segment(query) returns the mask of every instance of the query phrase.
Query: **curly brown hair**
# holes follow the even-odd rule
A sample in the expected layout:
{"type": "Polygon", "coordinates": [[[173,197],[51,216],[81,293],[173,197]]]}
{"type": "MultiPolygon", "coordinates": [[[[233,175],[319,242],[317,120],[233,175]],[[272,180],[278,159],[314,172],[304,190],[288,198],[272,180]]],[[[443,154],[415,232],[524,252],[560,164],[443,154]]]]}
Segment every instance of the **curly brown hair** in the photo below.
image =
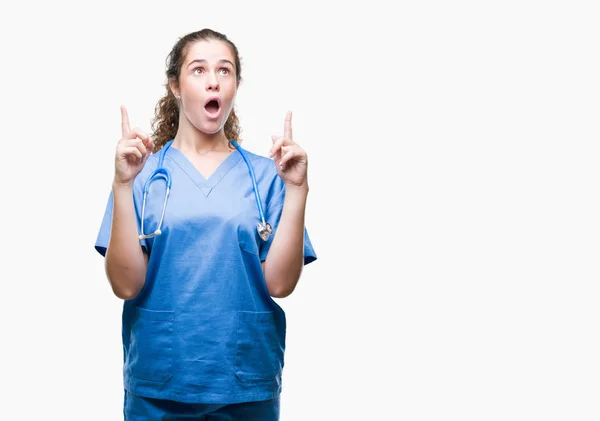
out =
{"type": "MultiPolygon", "coordinates": [[[[207,40],[218,40],[227,44],[234,56],[237,87],[241,81],[241,65],[238,50],[234,43],[223,34],[207,28],[190,33],[180,38],[174,46],[166,59],[166,72],[167,82],[165,83],[166,93],[164,97],[160,99],[155,108],[155,116],[152,120],[153,139],[155,144],[154,152],[158,151],[170,140],[174,138],[178,130],[179,116],[179,104],[171,90],[168,83],[171,79],[179,83],[180,71],[190,45],[198,41],[207,40]]],[[[240,141],[240,130],[239,121],[233,107],[224,126],[225,136],[230,140],[240,141]]]]}

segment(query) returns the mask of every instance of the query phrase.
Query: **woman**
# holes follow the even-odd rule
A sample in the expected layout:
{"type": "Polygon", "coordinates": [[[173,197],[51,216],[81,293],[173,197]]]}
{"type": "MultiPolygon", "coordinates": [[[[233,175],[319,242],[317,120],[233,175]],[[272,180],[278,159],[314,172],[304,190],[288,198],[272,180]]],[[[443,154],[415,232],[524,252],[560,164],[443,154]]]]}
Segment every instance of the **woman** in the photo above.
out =
{"type": "Polygon", "coordinates": [[[306,152],[292,140],[291,112],[286,115],[283,136],[273,136],[269,158],[244,151],[239,145],[239,127],[233,104],[241,80],[239,55],[236,47],[225,35],[206,29],[186,35],[177,42],[167,59],[167,94],[157,105],[153,137],[129,125],[127,110],[122,106],[122,137],[116,149],[114,182],[95,247],[105,258],[107,277],[115,294],[123,299],[124,409],[125,420],[149,420],[183,416],[211,419],[278,420],[286,329],[285,313],[271,297],[284,298],[293,292],[304,265],[317,259],[303,222],[308,191],[306,152]]]}

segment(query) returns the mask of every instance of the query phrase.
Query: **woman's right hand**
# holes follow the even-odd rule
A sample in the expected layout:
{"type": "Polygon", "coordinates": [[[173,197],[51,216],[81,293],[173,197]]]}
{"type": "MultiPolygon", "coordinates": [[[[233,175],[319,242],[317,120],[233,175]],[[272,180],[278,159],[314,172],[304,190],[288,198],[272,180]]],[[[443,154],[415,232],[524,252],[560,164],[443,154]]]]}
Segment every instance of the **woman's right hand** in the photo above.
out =
{"type": "Polygon", "coordinates": [[[121,105],[122,125],[122,137],[117,144],[115,160],[115,182],[122,185],[132,185],[135,178],[142,170],[147,159],[154,149],[154,144],[150,136],[138,128],[130,129],[129,120],[126,108],[121,105]]]}

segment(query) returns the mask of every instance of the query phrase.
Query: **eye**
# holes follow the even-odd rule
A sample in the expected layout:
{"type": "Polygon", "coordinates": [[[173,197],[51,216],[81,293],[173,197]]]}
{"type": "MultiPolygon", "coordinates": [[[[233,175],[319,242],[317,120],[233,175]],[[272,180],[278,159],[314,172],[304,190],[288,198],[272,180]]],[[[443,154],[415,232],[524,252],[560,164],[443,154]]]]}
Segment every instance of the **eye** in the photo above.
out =
{"type": "Polygon", "coordinates": [[[230,70],[227,68],[222,68],[219,70],[224,71],[225,76],[226,75],[230,73],[230,70]]]}
{"type": "Polygon", "coordinates": [[[193,70],[194,74],[196,71],[197,70],[203,70],[201,71],[205,70],[201,67],[198,67],[193,70]]]}

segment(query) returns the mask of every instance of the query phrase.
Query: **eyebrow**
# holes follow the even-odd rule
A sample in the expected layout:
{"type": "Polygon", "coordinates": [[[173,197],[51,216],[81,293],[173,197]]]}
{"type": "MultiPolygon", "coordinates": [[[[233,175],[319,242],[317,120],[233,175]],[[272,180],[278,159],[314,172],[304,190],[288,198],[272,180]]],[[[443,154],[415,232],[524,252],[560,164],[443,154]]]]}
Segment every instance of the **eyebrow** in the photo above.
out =
{"type": "MultiPolygon", "coordinates": [[[[188,64],[188,67],[192,65],[194,63],[204,63],[207,61],[204,59],[195,59],[188,64]]],[[[231,65],[233,67],[235,67],[231,61],[224,59],[222,59],[217,62],[219,63],[227,63],[231,65]]]]}

